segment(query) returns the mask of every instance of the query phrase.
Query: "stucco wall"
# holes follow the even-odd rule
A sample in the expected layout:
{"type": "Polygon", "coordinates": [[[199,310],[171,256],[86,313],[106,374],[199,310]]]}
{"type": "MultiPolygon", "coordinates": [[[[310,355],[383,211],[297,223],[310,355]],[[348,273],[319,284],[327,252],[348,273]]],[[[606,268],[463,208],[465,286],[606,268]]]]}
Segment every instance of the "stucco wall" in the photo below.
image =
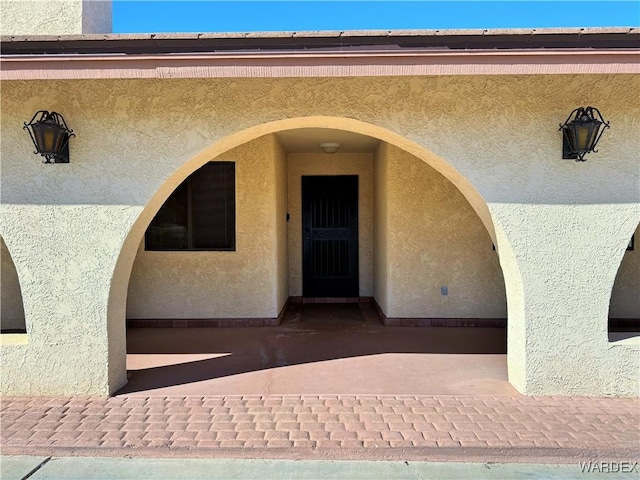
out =
{"type": "Polygon", "coordinates": [[[3,176],[26,177],[2,194],[29,201],[27,187],[40,179],[33,171],[39,160],[31,154],[24,130],[11,128],[11,122],[28,120],[39,107],[61,112],[78,136],[71,141],[71,154],[77,161],[66,167],[50,167],[41,183],[46,190],[61,176],[86,183],[80,190],[65,185],[66,201],[123,201],[141,207],[179,167],[226,136],[261,123],[308,115],[328,115],[341,118],[354,118],[383,127],[426,149],[423,160],[445,171],[449,179],[467,178],[488,203],[516,201],[567,203],[604,202],[623,203],[638,202],[637,140],[640,79],[631,75],[574,76],[568,75],[521,77],[450,77],[351,79],[245,79],[28,81],[3,82],[3,125],[10,144],[3,142],[3,153],[32,165],[20,175],[11,165],[14,160],[3,157],[3,176]],[[575,105],[596,104],[613,126],[602,137],[599,153],[588,155],[585,163],[560,160],[561,137],[556,127],[575,105]],[[107,188],[115,178],[130,188],[115,190],[107,188]],[[140,171],[153,157],[154,171],[140,171]],[[72,84],[74,96],[67,95],[72,84]],[[108,154],[109,162],[101,160],[108,154]]]}
{"type": "Polygon", "coordinates": [[[501,262],[509,294],[508,313],[508,365],[510,382],[524,393],[535,394],[547,391],[550,384],[561,385],[566,395],[584,395],[590,391],[598,391],[600,395],[639,395],[640,337],[610,342],[607,334],[609,301],[617,271],[632,232],[637,227],[640,208],[626,204],[602,205],[507,205],[491,204],[495,220],[501,262]],[[618,240],[615,246],[610,244],[612,236],[618,240]],[[610,222],[615,217],[617,224],[610,222]]]}
{"type": "Polygon", "coordinates": [[[112,0],[2,0],[0,11],[0,34],[5,35],[71,35],[112,32],[112,0]]]}
{"type": "Polygon", "coordinates": [[[283,208],[281,199],[276,211],[276,154],[280,152],[274,135],[267,135],[241,146],[214,160],[221,161],[233,161],[236,165],[236,251],[173,252],[144,251],[144,242],[140,245],[130,280],[126,316],[137,319],[194,318],[273,318],[277,316],[282,303],[278,283],[278,272],[276,267],[277,241],[282,235],[282,229],[277,227],[276,216],[283,208]]]}
{"type": "Polygon", "coordinates": [[[9,330],[25,330],[25,319],[21,292],[17,273],[9,252],[2,238],[0,238],[0,260],[1,264],[0,279],[0,329],[4,331],[9,330]]]}
{"type": "Polygon", "coordinates": [[[241,144],[283,128],[338,128],[373,136],[402,148],[438,170],[464,193],[489,229],[493,229],[509,296],[509,377],[520,390],[530,394],[638,395],[638,354],[630,345],[608,342],[607,319],[611,291],[627,242],[640,221],[640,142],[640,77],[632,75],[536,75],[528,76],[242,79],[7,81],[1,87],[2,182],[1,231],[20,276],[29,344],[2,348],[2,391],[7,394],[107,394],[126,381],[124,337],[125,296],[132,261],[149,221],[170,192],[197,167],[241,144]],[[62,113],[77,136],[71,140],[71,164],[42,165],[21,125],[42,107],[62,113]],[[599,151],[580,163],[561,159],[561,137],[557,127],[575,107],[595,105],[612,124],[599,143],[599,151]]]}
{"type": "Polygon", "coordinates": [[[288,224],[287,220],[288,206],[288,159],[285,151],[275,136],[271,134],[274,161],[276,197],[275,201],[276,205],[275,212],[276,239],[277,285],[277,296],[276,300],[277,308],[277,312],[281,312],[289,297],[289,268],[288,245],[288,224]]]}
{"type": "Polygon", "coordinates": [[[290,154],[288,159],[289,169],[289,212],[291,216],[289,223],[289,274],[290,296],[302,296],[302,228],[301,205],[301,177],[309,175],[358,175],[358,221],[359,273],[359,290],[360,296],[373,296],[373,155],[365,153],[307,154],[290,154]]]}
{"type": "Polygon", "coordinates": [[[467,201],[455,187],[438,172],[410,154],[393,146],[389,146],[379,152],[376,176],[387,181],[382,193],[386,196],[387,206],[379,205],[381,221],[386,222],[386,241],[382,238],[381,249],[387,248],[386,254],[379,255],[388,262],[386,267],[387,277],[386,307],[381,307],[388,317],[405,318],[506,318],[506,298],[503,278],[498,258],[486,229],[467,201]],[[442,295],[442,286],[448,289],[448,295],[442,295]]]}
{"type": "Polygon", "coordinates": [[[623,318],[640,319],[640,225],[635,231],[635,241],[634,250],[626,250],[618,271],[616,277],[611,297],[610,311],[609,313],[611,318],[623,318]]]}
{"type": "Polygon", "coordinates": [[[389,196],[388,187],[389,183],[388,176],[388,150],[390,146],[385,142],[380,142],[374,156],[374,247],[374,298],[383,312],[389,312],[389,301],[388,297],[389,275],[388,269],[389,265],[388,253],[389,221],[389,196]]]}

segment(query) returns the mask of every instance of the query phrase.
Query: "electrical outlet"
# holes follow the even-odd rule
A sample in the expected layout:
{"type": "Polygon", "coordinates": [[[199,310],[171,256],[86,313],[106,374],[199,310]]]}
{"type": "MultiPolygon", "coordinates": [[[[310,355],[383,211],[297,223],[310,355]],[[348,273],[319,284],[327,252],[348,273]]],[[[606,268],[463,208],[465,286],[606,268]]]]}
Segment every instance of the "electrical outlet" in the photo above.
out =
{"type": "Polygon", "coordinates": [[[441,288],[441,295],[446,296],[448,295],[448,286],[446,285],[442,285],[441,288]]]}

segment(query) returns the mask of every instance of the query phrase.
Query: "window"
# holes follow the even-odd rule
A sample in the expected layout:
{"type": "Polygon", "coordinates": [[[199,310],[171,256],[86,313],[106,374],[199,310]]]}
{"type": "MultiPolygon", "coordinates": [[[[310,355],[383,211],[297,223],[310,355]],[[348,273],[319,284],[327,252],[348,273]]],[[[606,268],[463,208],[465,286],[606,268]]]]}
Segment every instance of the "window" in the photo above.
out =
{"type": "Polygon", "coordinates": [[[145,237],[146,250],[180,251],[185,250],[235,250],[235,162],[209,162],[186,179],[171,195],[160,209],[148,228],[145,237]]]}

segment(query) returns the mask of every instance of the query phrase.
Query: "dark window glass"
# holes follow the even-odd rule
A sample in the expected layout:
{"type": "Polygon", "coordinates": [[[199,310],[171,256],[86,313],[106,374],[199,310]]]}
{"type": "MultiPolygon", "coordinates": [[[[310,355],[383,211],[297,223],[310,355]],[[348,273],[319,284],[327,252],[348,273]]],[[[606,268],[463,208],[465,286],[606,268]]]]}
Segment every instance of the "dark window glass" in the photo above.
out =
{"type": "Polygon", "coordinates": [[[231,162],[210,162],[195,172],[175,190],[158,212],[146,232],[146,250],[235,250],[235,164],[231,162]]]}
{"type": "Polygon", "coordinates": [[[198,175],[193,176],[191,185],[192,199],[192,215],[193,235],[192,240],[194,248],[215,248],[226,249],[233,248],[233,240],[235,228],[235,195],[234,164],[229,162],[224,164],[209,164],[198,171],[198,175]]]}

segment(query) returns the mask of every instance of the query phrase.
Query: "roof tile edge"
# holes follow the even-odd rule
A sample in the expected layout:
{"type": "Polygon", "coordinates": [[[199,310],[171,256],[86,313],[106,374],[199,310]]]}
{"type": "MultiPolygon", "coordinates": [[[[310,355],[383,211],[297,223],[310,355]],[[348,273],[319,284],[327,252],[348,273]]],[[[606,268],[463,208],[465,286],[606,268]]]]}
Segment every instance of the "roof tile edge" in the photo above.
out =
{"type": "Polygon", "coordinates": [[[48,41],[144,40],[239,39],[253,38],[258,39],[305,38],[336,38],[397,37],[446,37],[467,36],[471,37],[502,36],[557,35],[591,35],[614,34],[639,34],[640,30],[636,27],[590,27],[578,28],[565,28],[502,29],[466,29],[392,30],[352,30],[338,31],[334,30],[318,31],[275,31],[253,32],[214,32],[129,34],[125,33],[68,35],[48,36],[24,35],[6,35],[0,36],[0,42],[48,41]]]}

